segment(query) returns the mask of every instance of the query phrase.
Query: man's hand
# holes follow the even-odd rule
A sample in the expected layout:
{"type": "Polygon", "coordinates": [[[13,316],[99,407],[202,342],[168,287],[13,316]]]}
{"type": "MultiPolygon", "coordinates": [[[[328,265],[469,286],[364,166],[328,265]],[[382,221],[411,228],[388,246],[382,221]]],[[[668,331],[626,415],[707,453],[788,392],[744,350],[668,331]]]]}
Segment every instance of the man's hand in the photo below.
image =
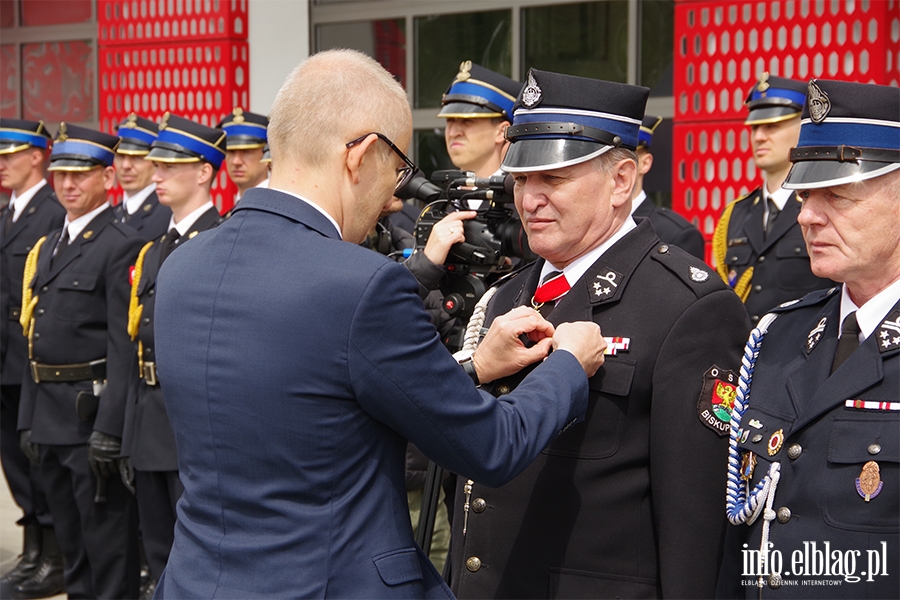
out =
{"type": "Polygon", "coordinates": [[[31,463],[35,465],[40,465],[40,455],[39,446],[31,441],[31,430],[24,430],[20,432],[20,447],[22,451],[31,463]]]}
{"type": "Polygon", "coordinates": [[[592,377],[605,361],[604,354],[607,344],[601,333],[600,327],[596,323],[588,321],[561,323],[555,330],[552,340],[552,346],[554,350],[566,350],[572,353],[580,362],[588,377],[592,377]]]}
{"type": "Polygon", "coordinates": [[[88,442],[88,457],[92,471],[97,478],[105,478],[119,474],[117,465],[121,448],[121,439],[98,431],[93,431],[90,436],[88,442]]]}
{"type": "Polygon", "coordinates": [[[472,360],[479,380],[484,383],[514,374],[523,368],[546,357],[549,352],[554,333],[553,325],[547,321],[537,312],[531,308],[522,306],[514,309],[504,315],[498,317],[493,321],[487,334],[473,355],[472,360]],[[525,346],[519,337],[524,334],[536,344],[529,348],[525,346]]]}
{"type": "Polygon", "coordinates": [[[437,223],[433,227],[423,252],[430,261],[436,265],[441,265],[446,261],[451,245],[465,241],[463,221],[473,218],[478,214],[474,211],[459,211],[448,214],[437,223]]]}
{"type": "Polygon", "coordinates": [[[121,457],[118,462],[119,474],[124,485],[133,496],[136,492],[134,485],[134,473],[133,468],[128,457],[121,457]]]}

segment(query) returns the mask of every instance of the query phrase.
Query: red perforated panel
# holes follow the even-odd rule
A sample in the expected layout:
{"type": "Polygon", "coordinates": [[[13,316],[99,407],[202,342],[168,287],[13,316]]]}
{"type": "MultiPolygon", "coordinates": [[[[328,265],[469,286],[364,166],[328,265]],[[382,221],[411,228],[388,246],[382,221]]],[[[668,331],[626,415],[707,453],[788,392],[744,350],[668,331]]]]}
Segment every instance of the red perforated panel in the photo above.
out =
{"type": "MultiPolygon", "coordinates": [[[[157,121],[167,111],[213,127],[236,106],[249,107],[249,48],[246,40],[247,10],[246,0],[98,0],[100,104],[100,125],[102,130],[114,133],[115,126],[133,112],[157,121]]],[[[221,212],[231,209],[236,190],[222,167],[213,186],[213,200],[221,212]]]]}
{"type": "Polygon", "coordinates": [[[704,236],[709,240],[722,209],[730,201],[761,184],[759,176],[750,154],[749,129],[742,124],[746,113],[743,102],[749,90],[765,70],[774,75],[802,80],[816,77],[896,85],[900,76],[900,0],[730,0],[720,1],[676,0],[674,79],[675,119],[673,130],[673,208],[697,224],[704,236]]]}

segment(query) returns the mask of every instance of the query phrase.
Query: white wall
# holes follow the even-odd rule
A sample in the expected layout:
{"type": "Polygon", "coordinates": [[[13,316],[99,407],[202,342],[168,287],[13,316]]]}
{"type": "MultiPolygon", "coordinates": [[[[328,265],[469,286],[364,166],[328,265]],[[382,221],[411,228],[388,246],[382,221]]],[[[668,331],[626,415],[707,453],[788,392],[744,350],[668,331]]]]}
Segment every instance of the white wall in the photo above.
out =
{"type": "Polygon", "coordinates": [[[249,26],[248,33],[249,48],[250,94],[250,111],[267,115],[276,95],[288,74],[304,59],[309,56],[309,0],[249,0],[248,13],[249,26]]]}

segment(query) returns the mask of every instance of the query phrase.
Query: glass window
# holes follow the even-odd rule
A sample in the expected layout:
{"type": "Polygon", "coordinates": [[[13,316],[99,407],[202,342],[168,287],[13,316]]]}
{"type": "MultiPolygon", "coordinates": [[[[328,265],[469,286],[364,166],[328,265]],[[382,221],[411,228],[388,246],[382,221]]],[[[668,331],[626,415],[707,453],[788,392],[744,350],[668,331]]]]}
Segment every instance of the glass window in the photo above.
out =
{"type": "Polygon", "coordinates": [[[15,26],[15,11],[13,3],[13,0],[0,0],[0,28],[7,28],[15,26]]]}
{"type": "Polygon", "coordinates": [[[92,0],[21,0],[21,21],[23,26],[38,26],[90,22],[92,15],[92,0]]]}
{"type": "Polygon", "coordinates": [[[22,79],[24,83],[22,91],[22,118],[29,120],[43,120],[48,123],[61,121],[84,122],[94,120],[93,98],[95,94],[93,44],[87,40],[30,44],[22,45],[22,79]]]}
{"type": "Polygon", "coordinates": [[[415,151],[413,160],[425,176],[430,178],[431,174],[437,170],[456,169],[450,159],[446,147],[443,128],[435,128],[431,129],[417,129],[414,134],[415,144],[415,151]]]}
{"type": "Polygon", "coordinates": [[[651,88],[651,96],[671,96],[673,88],[673,68],[674,0],[645,0],[639,3],[641,31],[639,75],[638,80],[640,84],[651,88]]]}
{"type": "Polygon", "coordinates": [[[467,59],[503,75],[511,76],[511,10],[418,17],[414,20],[416,49],[416,87],[413,97],[413,107],[418,108],[436,108],[440,106],[441,97],[458,72],[460,63],[467,59]]]}
{"type": "Polygon", "coordinates": [[[391,73],[406,87],[406,40],[404,19],[385,19],[387,20],[365,21],[316,25],[316,52],[336,48],[349,48],[358,50],[374,58],[391,73]]]}
{"type": "Polygon", "coordinates": [[[627,82],[628,0],[611,1],[556,5],[544,7],[526,8],[522,10],[523,37],[522,76],[530,67],[573,75],[619,82],[627,82]]]}

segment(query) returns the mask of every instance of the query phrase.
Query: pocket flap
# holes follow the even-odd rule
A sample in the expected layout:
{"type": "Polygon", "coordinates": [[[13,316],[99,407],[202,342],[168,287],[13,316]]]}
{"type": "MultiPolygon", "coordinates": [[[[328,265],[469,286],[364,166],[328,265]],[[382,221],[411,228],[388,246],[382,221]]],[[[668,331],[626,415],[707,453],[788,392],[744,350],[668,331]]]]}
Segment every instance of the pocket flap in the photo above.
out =
{"type": "Polygon", "coordinates": [[[900,424],[900,416],[888,414],[878,414],[867,418],[845,419],[835,419],[832,428],[828,452],[828,461],[834,463],[864,463],[870,460],[892,462],[900,462],[900,439],[897,434],[900,424]]]}
{"type": "Polygon", "coordinates": [[[96,287],[98,277],[96,274],[80,273],[64,273],[59,274],[57,281],[57,288],[63,290],[90,291],[96,287]]]}
{"type": "Polygon", "coordinates": [[[753,248],[748,245],[741,245],[727,247],[725,260],[727,265],[744,265],[749,264],[753,253],[753,248]]]}
{"type": "Polygon", "coordinates": [[[636,361],[620,357],[607,356],[606,360],[596,375],[589,380],[589,388],[593,391],[616,396],[627,396],[630,392],[636,366],[636,361]]]}
{"type": "Polygon", "coordinates": [[[418,554],[414,548],[404,548],[376,556],[372,559],[381,578],[386,585],[398,585],[423,579],[422,570],[418,554]]]}

